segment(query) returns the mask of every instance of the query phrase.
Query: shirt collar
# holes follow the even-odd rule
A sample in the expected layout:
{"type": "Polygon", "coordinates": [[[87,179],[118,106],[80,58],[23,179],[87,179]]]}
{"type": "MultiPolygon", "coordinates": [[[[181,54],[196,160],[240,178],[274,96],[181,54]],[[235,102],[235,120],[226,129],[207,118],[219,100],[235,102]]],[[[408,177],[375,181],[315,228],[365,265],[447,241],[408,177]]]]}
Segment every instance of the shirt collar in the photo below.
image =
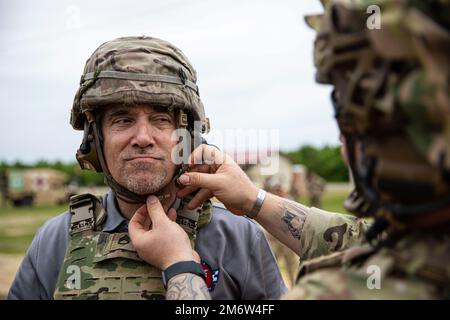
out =
{"type": "MultiPolygon", "coordinates": [[[[107,216],[106,221],[104,224],[102,231],[106,232],[110,232],[117,231],[117,229],[128,228],[128,224],[129,220],[122,215],[118,206],[116,198],[112,191],[109,191],[104,197],[103,204],[105,208],[107,216]]],[[[172,206],[176,211],[180,207],[181,199],[177,198],[172,206]]]]}
{"type": "Polygon", "coordinates": [[[115,231],[121,224],[128,224],[128,220],[122,215],[120,211],[115,197],[111,190],[105,196],[103,202],[107,215],[106,221],[103,227],[102,231],[109,232],[115,231]]]}

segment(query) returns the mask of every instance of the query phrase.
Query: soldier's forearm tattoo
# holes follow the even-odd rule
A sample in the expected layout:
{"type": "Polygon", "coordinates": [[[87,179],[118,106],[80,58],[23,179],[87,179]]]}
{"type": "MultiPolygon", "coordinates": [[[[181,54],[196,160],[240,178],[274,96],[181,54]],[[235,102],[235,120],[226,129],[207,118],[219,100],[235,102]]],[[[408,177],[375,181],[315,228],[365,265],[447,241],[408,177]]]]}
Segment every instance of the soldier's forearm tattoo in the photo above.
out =
{"type": "Polygon", "coordinates": [[[305,207],[300,204],[287,200],[283,200],[281,204],[283,211],[281,218],[282,223],[286,225],[289,231],[294,238],[300,240],[301,235],[306,218],[307,212],[307,207],[305,207]]]}
{"type": "Polygon", "coordinates": [[[175,276],[169,280],[166,295],[166,300],[210,300],[211,298],[208,289],[204,280],[199,276],[194,274],[188,273],[184,273],[175,276]]]}

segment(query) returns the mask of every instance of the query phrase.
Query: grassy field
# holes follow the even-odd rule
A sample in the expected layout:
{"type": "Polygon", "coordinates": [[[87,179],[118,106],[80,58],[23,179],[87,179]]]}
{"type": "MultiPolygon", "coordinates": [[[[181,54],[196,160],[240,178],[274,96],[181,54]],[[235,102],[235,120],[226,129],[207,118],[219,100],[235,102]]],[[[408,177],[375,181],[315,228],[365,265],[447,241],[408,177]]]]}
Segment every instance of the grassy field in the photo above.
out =
{"type": "Polygon", "coordinates": [[[37,229],[48,219],[67,210],[67,206],[53,206],[51,207],[39,207],[17,208],[0,208],[0,253],[13,254],[18,254],[23,255],[31,242],[37,229]]]}
{"type": "Polygon", "coordinates": [[[34,236],[36,231],[46,220],[67,210],[67,205],[65,206],[37,207],[20,208],[2,207],[0,209],[0,299],[6,298],[6,296],[17,269],[24,255],[34,236]]]}
{"type": "MultiPolygon", "coordinates": [[[[0,268],[3,272],[0,275],[0,299],[5,298],[7,292],[16,270],[21,260],[32,240],[36,231],[46,220],[67,210],[67,205],[65,206],[39,207],[21,208],[0,208],[0,268]]],[[[324,194],[323,201],[323,209],[338,212],[344,212],[342,205],[345,198],[348,193],[345,191],[329,191],[324,194]]]]}
{"type": "Polygon", "coordinates": [[[323,202],[323,207],[322,209],[329,211],[343,213],[347,213],[343,206],[343,204],[345,200],[349,193],[349,191],[328,191],[330,192],[325,192],[322,202],[323,202]]]}

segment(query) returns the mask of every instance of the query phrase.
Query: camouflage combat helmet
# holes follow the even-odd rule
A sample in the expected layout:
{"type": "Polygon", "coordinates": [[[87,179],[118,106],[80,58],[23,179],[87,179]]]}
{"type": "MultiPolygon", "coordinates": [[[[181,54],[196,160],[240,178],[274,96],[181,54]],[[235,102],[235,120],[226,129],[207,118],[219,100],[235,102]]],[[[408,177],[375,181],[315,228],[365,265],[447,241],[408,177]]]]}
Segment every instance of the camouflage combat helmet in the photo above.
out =
{"type": "Polygon", "coordinates": [[[201,133],[206,133],[209,129],[209,119],[205,117],[204,107],[200,99],[199,92],[196,82],[196,72],[184,54],[177,48],[168,42],[150,37],[123,37],[105,43],[98,47],[87,61],[80,82],[80,87],[75,96],[71,113],[71,124],[75,130],[84,130],[83,140],[77,152],[77,159],[83,169],[87,169],[104,172],[106,181],[113,190],[117,196],[129,202],[141,203],[145,201],[146,196],[136,194],[120,185],[113,179],[106,165],[102,147],[102,139],[99,121],[95,111],[113,104],[146,104],[166,108],[176,113],[178,127],[187,128],[192,134],[194,129],[194,123],[200,123],[201,133]]]}
{"type": "Polygon", "coordinates": [[[349,162],[354,179],[356,189],[347,202],[349,209],[361,215],[374,216],[386,226],[402,228],[409,225],[410,218],[429,220],[434,214],[450,208],[450,2],[443,0],[427,1],[389,0],[322,0],[324,14],[306,17],[306,21],[317,33],[315,41],[314,58],[317,70],[316,79],[319,83],[332,84],[334,88],[332,99],[339,128],[346,140],[349,162]],[[371,25],[370,21],[378,8],[380,26],[371,25]]]}

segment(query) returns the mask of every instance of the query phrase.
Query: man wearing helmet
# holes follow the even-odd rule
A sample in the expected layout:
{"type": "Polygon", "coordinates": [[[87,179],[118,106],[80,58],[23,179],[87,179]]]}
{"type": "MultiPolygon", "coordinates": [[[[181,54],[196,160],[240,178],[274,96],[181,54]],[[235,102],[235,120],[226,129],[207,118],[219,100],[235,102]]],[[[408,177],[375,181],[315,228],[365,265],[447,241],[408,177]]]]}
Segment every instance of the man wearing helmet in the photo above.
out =
{"type": "Polygon", "coordinates": [[[184,171],[183,160],[209,128],[196,83],[196,72],[182,52],[166,41],[148,37],[125,37],[103,43],[87,61],[72,108],[71,123],[75,129],[84,130],[83,140],[77,153],[77,158],[82,168],[104,173],[105,179],[112,191],[100,200],[89,194],[76,196],[71,199],[69,211],[48,221],[37,233],[17,274],[9,293],[8,299],[145,299],[178,298],[179,291],[165,291],[167,283],[176,281],[184,293],[197,288],[203,297],[211,293],[214,299],[275,299],[285,292],[285,287],[270,248],[262,232],[256,224],[247,219],[228,214],[224,208],[206,201],[195,208],[187,208],[187,202],[176,197],[177,188],[176,178],[184,171]],[[140,231],[150,235],[151,241],[144,243],[140,231]],[[201,275],[207,283],[195,281],[194,275],[201,275]],[[156,208],[163,212],[162,216],[150,215],[156,208]],[[165,258],[156,260],[151,256],[160,252],[165,258]],[[186,134],[173,138],[178,129],[186,134]],[[152,249],[149,254],[142,251],[143,247],[152,249]],[[189,145],[188,151],[177,147],[189,145]]]}
{"type": "MultiPolygon", "coordinates": [[[[450,297],[450,138],[450,95],[450,3],[446,1],[357,1],[332,0],[323,2],[325,14],[307,17],[307,21],[317,32],[314,55],[317,69],[317,82],[334,85],[332,97],[336,117],[346,148],[346,155],[355,183],[355,189],[344,205],[360,217],[372,217],[374,221],[361,241],[348,245],[348,249],[321,256],[312,255],[310,260],[303,260],[299,270],[296,287],[284,297],[291,299],[437,299],[450,297]],[[380,30],[367,28],[368,5],[377,5],[381,9],[382,23],[380,30]]],[[[217,164],[213,167],[183,174],[178,180],[187,187],[178,194],[183,195],[199,188],[207,189],[236,214],[249,213],[275,236],[302,256],[318,239],[314,235],[320,234],[334,245],[328,249],[342,248],[346,233],[364,220],[353,221],[337,214],[311,209],[260,191],[248,181],[231,159],[227,158],[228,162],[217,164]],[[334,219],[342,223],[322,233],[323,222],[334,219]],[[238,193],[234,187],[237,183],[241,186],[238,193]]],[[[209,154],[209,146],[201,146],[194,151],[194,156],[209,154]]],[[[204,196],[195,196],[190,205],[194,206],[204,200],[204,196]]],[[[220,156],[217,150],[214,157],[220,156]]]]}

